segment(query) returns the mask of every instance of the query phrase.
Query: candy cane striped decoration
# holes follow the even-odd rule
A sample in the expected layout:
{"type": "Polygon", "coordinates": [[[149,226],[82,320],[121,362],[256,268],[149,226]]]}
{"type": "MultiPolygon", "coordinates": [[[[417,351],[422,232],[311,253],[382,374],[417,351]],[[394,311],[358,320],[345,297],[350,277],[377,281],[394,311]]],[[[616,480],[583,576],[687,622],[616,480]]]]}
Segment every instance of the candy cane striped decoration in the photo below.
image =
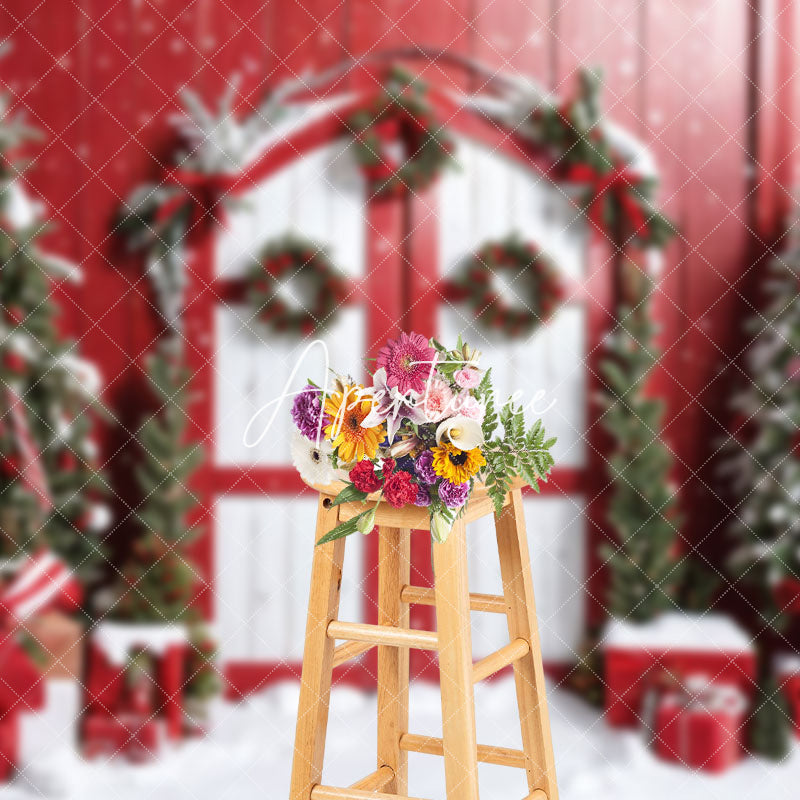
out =
{"type": "Polygon", "coordinates": [[[48,488],[46,476],[40,460],[40,454],[32,438],[23,402],[17,392],[9,386],[6,391],[6,397],[9,409],[11,425],[14,434],[15,442],[21,461],[19,468],[20,479],[35,495],[42,510],[46,512],[52,508],[52,502],[48,488]]]}
{"type": "Polygon", "coordinates": [[[23,621],[48,606],[62,599],[74,599],[81,587],[69,567],[51,551],[45,548],[41,548],[25,562],[19,572],[0,595],[0,611],[19,621],[23,621]]]}

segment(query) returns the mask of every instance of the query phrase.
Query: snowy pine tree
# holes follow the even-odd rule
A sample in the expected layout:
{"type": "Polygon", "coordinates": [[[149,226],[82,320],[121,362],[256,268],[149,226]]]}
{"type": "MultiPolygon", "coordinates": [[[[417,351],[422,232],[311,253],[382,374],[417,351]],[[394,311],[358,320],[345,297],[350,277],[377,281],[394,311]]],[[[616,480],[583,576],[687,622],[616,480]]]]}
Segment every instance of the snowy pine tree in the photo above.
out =
{"type": "Polygon", "coordinates": [[[66,277],[63,263],[43,253],[36,242],[43,228],[38,208],[25,191],[18,159],[19,149],[33,134],[20,117],[9,113],[7,97],[0,97],[0,236],[0,492],[0,553],[10,558],[44,544],[62,556],[85,578],[93,578],[103,555],[99,537],[108,524],[108,513],[101,501],[106,487],[98,471],[96,445],[92,437],[98,403],[99,377],[93,366],[77,356],[75,344],[62,336],[58,329],[58,309],[52,296],[55,285],[66,277]]]}
{"type": "Polygon", "coordinates": [[[761,623],[770,626],[782,609],[776,593],[781,585],[800,581],[800,407],[800,227],[795,225],[795,234],[787,250],[771,262],[763,285],[766,301],[763,312],[749,322],[749,331],[754,337],[745,357],[749,384],[734,400],[737,419],[735,437],[729,445],[730,455],[723,471],[739,501],[734,508],[733,536],[734,541],[729,563],[732,574],[762,615],[761,623]]]}

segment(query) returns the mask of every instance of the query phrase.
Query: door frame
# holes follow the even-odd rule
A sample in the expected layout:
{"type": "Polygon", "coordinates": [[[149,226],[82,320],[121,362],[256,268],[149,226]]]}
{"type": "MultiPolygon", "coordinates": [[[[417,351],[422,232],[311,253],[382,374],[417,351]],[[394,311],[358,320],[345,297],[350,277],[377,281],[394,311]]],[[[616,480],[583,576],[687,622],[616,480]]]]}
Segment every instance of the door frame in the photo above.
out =
{"type": "MultiPolygon", "coordinates": [[[[200,502],[190,521],[204,530],[191,551],[202,577],[197,604],[207,618],[213,618],[214,543],[215,531],[214,502],[219,495],[285,494],[312,493],[292,467],[216,466],[213,453],[214,407],[215,310],[220,301],[237,301],[243,294],[243,281],[215,277],[215,236],[213,229],[189,241],[188,300],[184,315],[188,365],[193,374],[191,414],[193,438],[201,441],[207,455],[191,482],[200,502]]],[[[439,282],[436,220],[428,213],[433,189],[426,192],[367,198],[366,251],[367,279],[353,282],[354,302],[378,298],[389,319],[370,313],[367,318],[368,355],[374,355],[381,342],[405,329],[424,329],[436,307],[439,282]],[[399,285],[410,275],[408,293],[386,290],[387,286],[399,285]],[[404,295],[420,298],[407,309],[401,307],[404,295]],[[415,265],[415,270],[405,270],[406,261],[415,265]]],[[[598,424],[599,410],[593,399],[602,387],[599,368],[604,335],[614,325],[614,280],[617,251],[604,232],[589,224],[587,275],[579,290],[586,299],[586,413],[587,461],[584,469],[556,468],[549,481],[540,488],[545,495],[567,496],[582,493],[586,498],[588,571],[587,592],[588,619],[592,620],[603,614],[600,590],[602,573],[594,542],[608,535],[602,496],[608,484],[602,450],[603,434],[598,424]]],[[[342,136],[347,118],[355,111],[368,106],[381,91],[376,79],[371,89],[354,92],[343,102],[273,143],[247,167],[240,180],[256,186],[283,167],[342,136]]],[[[434,111],[453,131],[482,144],[557,183],[558,166],[544,153],[499,123],[458,102],[450,95],[432,87],[428,95],[434,111]]],[[[231,694],[239,695],[256,690],[269,680],[300,676],[300,663],[241,661],[225,665],[231,694]]],[[[361,662],[341,667],[338,679],[358,686],[373,686],[375,670],[369,655],[361,662]]],[[[432,624],[432,609],[419,607],[414,624],[432,624]]],[[[424,675],[434,671],[431,659],[416,664],[415,673],[424,675]]],[[[377,593],[376,571],[367,569],[368,592],[377,593]]],[[[377,542],[367,543],[368,564],[377,559],[377,542]]],[[[365,600],[367,621],[376,620],[376,608],[365,600]]]]}

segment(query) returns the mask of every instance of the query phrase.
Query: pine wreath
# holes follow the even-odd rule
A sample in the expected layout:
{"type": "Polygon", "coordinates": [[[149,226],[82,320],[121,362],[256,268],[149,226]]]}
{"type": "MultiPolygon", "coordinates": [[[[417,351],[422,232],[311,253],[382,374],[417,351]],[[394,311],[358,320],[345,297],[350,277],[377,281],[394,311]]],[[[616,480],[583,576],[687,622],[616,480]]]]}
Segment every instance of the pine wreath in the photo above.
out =
{"type": "Polygon", "coordinates": [[[486,329],[499,332],[511,337],[520,337],[531,334],[537,327],[550,319],[564,296],[564,289],[557,266],[535,244],[522,241],[515,236],[504,240],[486,243],[469,258],[457,276],[445,286],[449,299],[466,302],[472,309],[478,322],[486,329]],[[521,301],[521,307],[504,301],[493,281],[495,276],[507,279],[511,290],[521,301]]]}
{"type": "Polygon", "coordinates": [[[276,333],[312,334],[320,326],[331,322],[348,293],[348,281],[342,272],[335,266],[321,247],[314,242],[289,235],[279,240],[270,242],[264,247],[247,278],[247,297],[259,321],[276,333]],[[281,291],[290,281],[296,304],[291,304],[281,297],[281,291]]]}
{"type": "Polygon", "coordinates": [[[406,190],[421,189],[429,185],[447,165],[452,163],[453,142],[437,119],[427,99],[428,87],[401,69],[393,69],[382,94],[368,107],[351,114],[346,123],[347,130],[353,135],[357,160],[376,194],[396,194],[406,190]],[[398,158],[389,151],[389,144],[400,141],[404,146],[404,155],[398,158]]]}

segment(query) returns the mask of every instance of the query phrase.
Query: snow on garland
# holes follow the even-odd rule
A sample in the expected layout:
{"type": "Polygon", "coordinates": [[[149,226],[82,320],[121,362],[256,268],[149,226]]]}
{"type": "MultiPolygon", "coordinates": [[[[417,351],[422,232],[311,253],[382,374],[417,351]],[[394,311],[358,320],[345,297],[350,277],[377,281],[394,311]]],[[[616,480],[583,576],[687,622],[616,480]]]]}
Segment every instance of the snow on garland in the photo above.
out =
{"type": "Polygon", "coordinates": [[[311,334],[321,326],[330,324],[348,293],[348,281],[320,246],[308,240],[290,235],[266,244],[248,276],[247,296],[255,315],[260,322],[276,333],[311,334]]]}
{"type": "Polygon", "coordinates": [[[455,278],[446,284],[445,291],[449,299],[467,302],[472,309],[476,319],[485,329],[502,333],[513,338],[529,335],[540,325],[548,321],[563,298],[564,288],[555,264],[535,244],[522,241],[513,235],[505,240],[488,242],[482,246],[469,258],[455,278]],[[507,294],[521,302],[513,304],[503,300],[504,290],[494,284],[495,277],[508,282],[507,294]]]}
{"type": "Polygon", "coordinates": [[[558,163],[564,180],[586,187],[582,203],[590,220],[620,245],[635,240],[643,246],[663,248],[674,233],[674,226],[655,206],[653,199],[658,180],[634,170],[617,149],[601,124],[599,96],[600,81],[596,74],[585,70],[580,77],[578,90],[575,96],[560,104],[542,102],[532,108],[521,131],[528,138],[550,151],[558,163]]]}
{"type": "Polygon", "coordinates": [[[421,189],[433,182],[443,169],[452,163],[453,142],[436,118],[427,98],[428,86],[399,68],[394,68],[390,72],[382,93],[369,107],[356,111],[348,119],[345,125],[354,138],[357,159],[376,194],[395,194],[408,190],[421,189]],[[391,151],[397,142],[403,145],[400,156],[391,151]]]}
{"type": "MultiPolygon", "coordinates": [[[[599,98],[601,80],[597,73],[585,69],[580,73],[578,89],[573,97],[561,101],[549,95],[531,81],[495,73],[486,75],[488,84],[494,88],[495,96],[472,97],[470,104],[547,153],[555,164],[554,178],[584,188],[580,202],[590,220],[621,248],[633,243],[646,247],[662,249],[675,233],[675,226],[656,208],[655,195],[659,176],[648,151],[622,129],[604,119],[599,98]]],[[[470,63],[471,69],[484,70],[478,65],[470,63]]]]}

